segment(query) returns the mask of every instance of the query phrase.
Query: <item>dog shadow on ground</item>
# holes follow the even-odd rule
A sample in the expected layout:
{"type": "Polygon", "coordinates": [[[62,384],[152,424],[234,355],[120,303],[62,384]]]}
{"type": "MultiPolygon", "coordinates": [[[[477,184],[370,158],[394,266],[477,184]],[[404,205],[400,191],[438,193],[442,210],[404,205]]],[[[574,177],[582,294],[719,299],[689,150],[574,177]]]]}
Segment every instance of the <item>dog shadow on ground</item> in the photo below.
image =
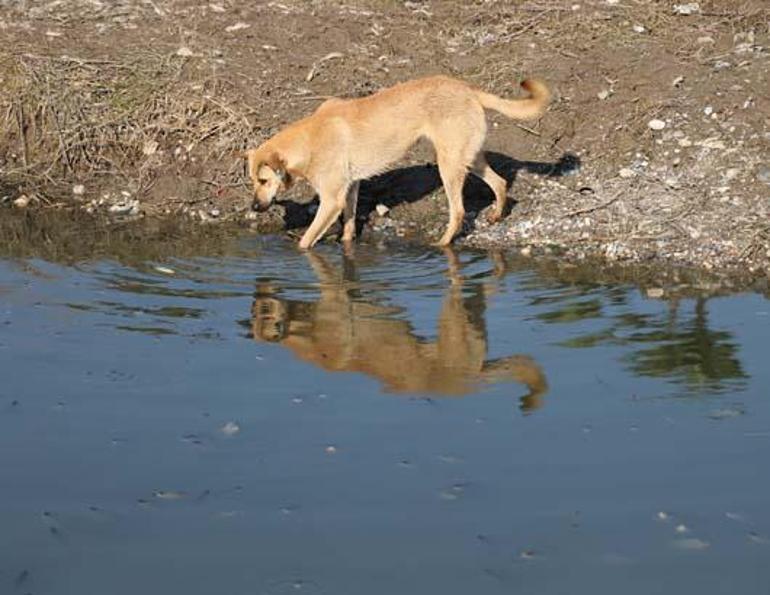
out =
{"type": "MultiPolygon", "coordinates": [[[[382,204],[390,208],[406,203],[413,203],[429,195],[442,186],[437,166],[433,164],[426,164],[395,169],[361,182],[357,214],[359,231],[377,205],[382,204]]],[[[491,167],[505,179],[509,192],[518,175],[522,171],[548,177],[559,177],[573,173],[579,170],[581,163],[579,157],[567,152],[555,162],[521,161],[497,152],[487,152],[486,157],[491,167]]],[[[481,180],[473,175],[468,175],[463,190],[464,201],[466,212],[478,213],[494,202],[494,196],[490,188],[481,180]]],[[[288,230],[307,226],[312,220],[312,214],[308,204],[286,203],[285,225],[288,230]]],[[[506,217],[516,201],[510,199],[505,213],[506,217]]],[[[317,204],[317,196],[310,204],[317,204]]]]}

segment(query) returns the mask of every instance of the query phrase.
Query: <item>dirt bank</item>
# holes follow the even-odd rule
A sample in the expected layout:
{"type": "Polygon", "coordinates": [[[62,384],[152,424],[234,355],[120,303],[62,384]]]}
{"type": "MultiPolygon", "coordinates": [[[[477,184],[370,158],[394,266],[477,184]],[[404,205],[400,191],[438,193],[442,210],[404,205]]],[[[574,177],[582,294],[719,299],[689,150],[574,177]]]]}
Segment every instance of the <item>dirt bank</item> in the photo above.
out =
{"type": "MultiPolygon", "coordinates": [[[[761,275],[770,275],[770,9],[763,0],[699,2],[621,0],[428,2],[293,0],[248,3],[223,0],[116,0],[5,3],[0,10],[0,196],[9,208],[74,208],[121,217],[172,216],[207,222],[238,221],[264,231],[300,228],[312,218],[313,196],[308,187],[298,187],[287,202],[264,215],[251,214],[242,163],[232,157],[233,150],[254,145],[331,95],[359,96],[405,79],[441,71],[502,94],[515,95],[517,79],[536,73],[553,87],[556,99],[544,119],[523,127],[489,113],[491,163],[511,182],[512,210],[502,223],[489,227],[479,215],[492,200],[484,185],[469,179],[466,189],[468,216],[464,244],[521,248],[526,253],[551,252],[563,259],[676,264],[761,275]]],[[[363,236],[400,236],[419,242],[435,240],[446,221],[446,207],[429,147],[417,147],[400,168],[362,185],[361,227],[363,236]]]]}

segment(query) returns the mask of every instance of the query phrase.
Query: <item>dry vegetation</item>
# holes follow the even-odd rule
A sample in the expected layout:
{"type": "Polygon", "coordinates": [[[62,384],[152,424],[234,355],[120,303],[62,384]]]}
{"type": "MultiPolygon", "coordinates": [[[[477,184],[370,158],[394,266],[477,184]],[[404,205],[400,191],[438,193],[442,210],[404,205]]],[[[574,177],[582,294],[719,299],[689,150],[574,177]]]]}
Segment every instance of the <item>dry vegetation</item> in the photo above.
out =
{"type": "MultiPolygon", "coordinates": [[[[404,79],[436,72],[446,72],[507,95],[515,93],[515,80],[535,72],[553,85],[557,98],[545,119],[522,127],[491,114],[490,149],[499,154],[496,167],[510,179],[517,203],[504,223],[488,229],[476,215],[490,200],[482,186],[469,183],[468,242],[480,246],[520,246],[526,251],[558,251],[568,260],[598,256],[611,260],[650,261],[747,270],[765,274],[770,270],[770,177],[769,8],[763,0],[703,1],[691,15],[674,7],[687,2],[642,0],[421,2],[302,0],[250,3],[227,0],[60,0],[7,3],[0,10],[0,81],[0,197],[7,203],[103,210],[123,216],[169,214],[203,220],[237,220],[266,229],[300,226],[312,215],[307,208],[290,204],[262,218],[250,213],[241,163],[231,156],[235,150],[252,145],[332,95],[359,96],[404,79]],[[665,125],[658,131],[648,126],[656,118],[665,125]]],[[[364,186],[364,233],[431,239],[445,223],[443,199],[433,168],[412,167],[394,172],[364,186]],[[391,208],[387,216],[378,216],[372,207],[380,202],[391,208]]],[[[424,146],[414,152],[408,166],[432,160],[424,146]]],[[[301,204],[313,198],[305,187],[292,196],[301,204]]]]}

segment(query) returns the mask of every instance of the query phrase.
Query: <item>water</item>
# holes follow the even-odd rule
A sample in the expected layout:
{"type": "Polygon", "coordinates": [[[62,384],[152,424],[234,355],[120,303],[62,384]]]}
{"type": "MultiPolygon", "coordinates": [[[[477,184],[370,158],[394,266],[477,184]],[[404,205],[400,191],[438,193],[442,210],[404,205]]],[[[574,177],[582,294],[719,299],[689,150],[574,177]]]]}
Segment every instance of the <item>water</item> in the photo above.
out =
{"type": "Polygon", "coordinates": [[[8,241],[0,271],[0,592],[45,594],[134,593],[227,594],[626,593],[766,593],[770,558],[770,409],[766,352],[770,307],[760,294],[651,300],[632,285],[564,281],[505,255],[358,246],[352,257],[330,244],[305,257],[284,239],[243,236],[157,245],[126,234],[100,242],[83,230],[28,251],[8,241]]]}

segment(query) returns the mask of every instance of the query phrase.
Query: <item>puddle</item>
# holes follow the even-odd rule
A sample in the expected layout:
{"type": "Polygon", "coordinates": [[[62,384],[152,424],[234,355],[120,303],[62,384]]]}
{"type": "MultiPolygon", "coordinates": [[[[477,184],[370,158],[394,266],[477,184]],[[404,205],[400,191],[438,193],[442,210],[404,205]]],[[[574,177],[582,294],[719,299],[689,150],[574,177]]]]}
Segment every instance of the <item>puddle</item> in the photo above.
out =
{"type": "Polygon", "coordinates": [[[0,592],[61,593],[434,593],[646,593],[656,590],[663,575],[672,591],[718,593],[727,575],[734,592],[760,592],[768,580],[770,479],[762,472],[770,454],[768,301],[758,294],[652,299],[629,283],[614,284],[587,277],[563,279],[507,255],[358,245],[351,256],[328,244],[305,256],[286,240],[231,232],[156,230],[151,239],[129,229],[37,228],[28,223],[4,230],[0,271],[0,592]]]}

